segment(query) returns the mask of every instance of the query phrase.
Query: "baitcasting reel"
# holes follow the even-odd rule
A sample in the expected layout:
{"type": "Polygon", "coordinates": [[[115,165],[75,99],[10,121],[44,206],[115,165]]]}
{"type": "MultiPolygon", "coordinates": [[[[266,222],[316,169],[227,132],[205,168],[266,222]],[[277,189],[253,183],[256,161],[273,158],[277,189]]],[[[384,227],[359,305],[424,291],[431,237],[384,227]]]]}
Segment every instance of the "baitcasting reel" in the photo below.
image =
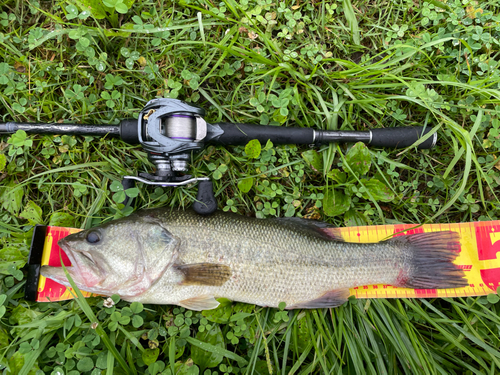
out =
{"type": "Polygon", "coordinates": [[[189,105],[179,100],[171,99],[155,99],[148,102],[140,113],[137,121],[127,120],[120,122],[120,138],[129,144],[141,144],[156,168],[155,174],[139,173],[139,176],[125,176],[123,181],[124,189],[133,186],[132,179],[151,185],[170,186],[175,187],[199,181],[197,200],[194,205],[195,211],[201,214],[209,214],[215,211],[218,206],[214,196],[212,183],[208,177],[195,178],[184,173],[188,171],[191,155],[191,151],[203,149],[204,143],[223,133],[221,129],[216,126],[206,123],[203,117],[206,113],[203,109],[189,105]]]}

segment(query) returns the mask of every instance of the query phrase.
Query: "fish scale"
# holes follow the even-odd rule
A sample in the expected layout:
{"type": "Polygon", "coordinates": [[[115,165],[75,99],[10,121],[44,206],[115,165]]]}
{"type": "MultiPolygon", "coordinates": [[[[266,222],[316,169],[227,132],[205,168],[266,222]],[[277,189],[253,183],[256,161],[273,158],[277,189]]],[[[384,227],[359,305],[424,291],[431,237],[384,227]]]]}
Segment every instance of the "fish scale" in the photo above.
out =
{"type": "MultiPolygon", "coordinates": [[[[102,226],[70,235],[59,242],[70,258],[73,266],[68,269],[81,289],[102,294],[119,294],[124,300],[158,304],[176,304],[195,310],[216,308],[218,297],[265,306],[277,307],[280,302],[286,302],[288,308],[336,307],[346,301],[350,287],[373,284],[388,284],[397,286],[423,288],[449,288],[465,285],[464,272],[451,263],[457,255],[458,235],[453,232],[440,232],[403,236],[377,243],[350,243],[341,241],[337,229],[326,224],[303,219],[257,219],[219,211],[206,218],[192,212],[161,209],[140,211],[128,217],[107,223],[102,226]]],[[[59,269],[44,266],[41,274],[63,283],[67,282],[59,269]]]]}

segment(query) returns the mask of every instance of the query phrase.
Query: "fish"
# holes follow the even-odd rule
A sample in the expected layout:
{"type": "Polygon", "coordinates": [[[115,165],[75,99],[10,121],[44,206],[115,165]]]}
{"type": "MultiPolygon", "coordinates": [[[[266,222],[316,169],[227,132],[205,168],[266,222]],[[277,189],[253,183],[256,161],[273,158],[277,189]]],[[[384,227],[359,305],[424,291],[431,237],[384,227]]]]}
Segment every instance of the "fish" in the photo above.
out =
{"type": "MultiPolygon", "coordinates": [[[[423,233],[396,236],[382,242],[372,243],[344,242],[339,229],[325,223],[301,218],[283,218],[261,219],[217,211],[210,216],[201,216],[192,211],[161,208],[141,210],[121,219],[110,221],[100,226],[69,235],[58,242],[72,263],[67,272],[80,289],[100,295],[108,296],[116,294],[126,301],[150,304],[177,305],[196,311],[215,309],[219,304],[218,297],[266,307],[277,307],[284,301],[287,309],[335,308],[346,302],[350,294],[349,288],[374,284],[383,284],[409,288],[430,289],[457,288],[467,285],[464,272],[453,263],[460,251],[459,233],[450,231],[423,233]]],[[[41,274],[66,286],[71,286],[62,267],[41,266],[41,274]]]]}

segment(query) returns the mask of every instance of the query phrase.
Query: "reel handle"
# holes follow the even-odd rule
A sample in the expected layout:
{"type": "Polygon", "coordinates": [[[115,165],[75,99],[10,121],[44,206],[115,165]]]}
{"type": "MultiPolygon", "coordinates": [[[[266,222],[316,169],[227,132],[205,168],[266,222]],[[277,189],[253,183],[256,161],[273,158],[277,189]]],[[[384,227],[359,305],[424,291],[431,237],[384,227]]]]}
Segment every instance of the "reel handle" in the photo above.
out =
{"type": "MultiPolygon", "coordinates": [[[[135,186],[135,181],[131,179],[125,178],[121,181],[124,191],[130,188],[134,188],[135,186]]],[[[131,198],[126,195],[125,194],[125,198],[123,202],[120,202],[126,206],[132,206],[133,204],[134,198],[131,198]]]]}
{"type": "Polygon", "coordinates": [[[193,206],[194,211],[199,214],[204,216],[209,215],[216,211],[217,207],[217,202],[213,190],[213,184],[211,180],[203,180],[199,181],[198,188],[197,199],[193,206]]]}

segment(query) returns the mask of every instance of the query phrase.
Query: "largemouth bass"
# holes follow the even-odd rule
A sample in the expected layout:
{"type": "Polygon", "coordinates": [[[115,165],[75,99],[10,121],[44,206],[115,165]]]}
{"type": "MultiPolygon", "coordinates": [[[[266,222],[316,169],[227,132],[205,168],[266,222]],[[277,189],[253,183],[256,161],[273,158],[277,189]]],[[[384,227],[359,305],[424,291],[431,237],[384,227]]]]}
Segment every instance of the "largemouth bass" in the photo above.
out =
{"type": "MultiPolygon", "coordinates": [[[[192,310],[212,309],[218,307],[218,297],[264,306],[277,307],[280,302],[286,302],[288,309],[335,307],[344,303],[349,295],[349,288],[368,284],[388,284],[401,287],[420,288],[455,288],[467,285],[463,271],[452,263],[460,251],[459,235],[454,232],[437,232],[398,236],[383,242],[364,244],[343,242],[338,230],[324,223],[299,218],[279,219],[256,219],[233,214],[218,212],[206,218],[189,211],[171,211],[166,208],[140,211],[126,218],[112,221],[101,226],[70,235],[60,240],[59,244],[71,260],[72,266],[67,268],[69,273],[80,289],[104,295],[118,294],[123,300],[157,304],[176,304],[192,310]]],[[[42,275],[65,285],[70,285],[62,268],[45,266],[41,270],[42,275]]]]}

